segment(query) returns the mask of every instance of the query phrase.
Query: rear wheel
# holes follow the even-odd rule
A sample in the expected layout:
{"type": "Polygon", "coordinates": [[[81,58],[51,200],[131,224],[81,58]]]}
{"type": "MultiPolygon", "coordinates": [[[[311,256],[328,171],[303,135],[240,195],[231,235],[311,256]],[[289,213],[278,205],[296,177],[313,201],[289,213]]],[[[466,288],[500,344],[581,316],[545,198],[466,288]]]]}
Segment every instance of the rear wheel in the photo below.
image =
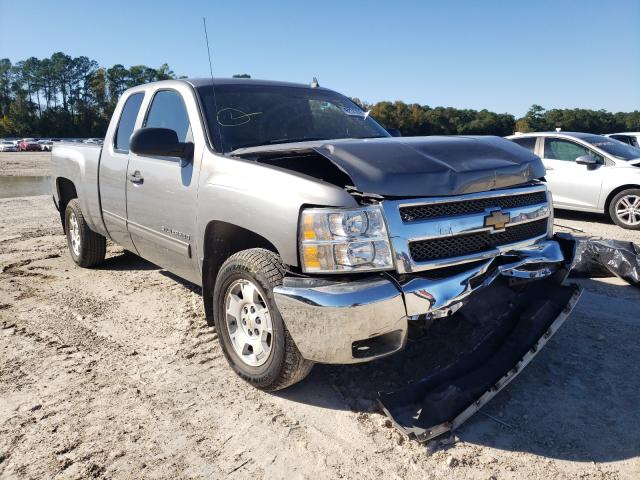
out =
{"type": "Polygon", "coordinates": [[[617,194],[612,200],[609,207],[609,214],[612,220],[618,225],[626,229],[640,230],[640,189],[628,189],[617,194]]]}
{"type": "Polygon", "coordinates": [[[306,377],[314,363],[304,359],[298,350],[283,322],[273,297],[273,287],[282,284],[284,268],[277,254],[264,249],[250,249],[234,254],[223,264],[218,274],[214,290],[214,322],[223,351],[232,369],[243,379],[257,388],[268,391],[280,390],[300,381],[306,377]]]}
{"type": "Polygon", "coordinates": [[[65,232],[70,253],[73,260],[76,264],[82,267],[91,267],[96,265],[104,260],[106,253],[106,241],[105,237],[92,231],[88,226],[81,211],[78,199],[72,199],[67,205],[65,211],[65,232]]]}

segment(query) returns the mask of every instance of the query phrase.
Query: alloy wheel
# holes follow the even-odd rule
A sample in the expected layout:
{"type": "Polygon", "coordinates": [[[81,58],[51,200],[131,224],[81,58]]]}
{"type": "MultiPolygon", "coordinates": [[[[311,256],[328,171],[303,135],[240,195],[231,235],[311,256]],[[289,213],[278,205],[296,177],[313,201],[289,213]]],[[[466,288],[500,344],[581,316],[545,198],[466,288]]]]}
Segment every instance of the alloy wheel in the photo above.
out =
{"type": "Polygon", "coordinates": [[[632,226],[640,225],[640,196],[631,194],[620,198],[616,204],[615,209],[616,215],[621,222],[627,225],[632,226]]]}
{"type": "Polygon", "coordinates": [[[227,290],[225,298],[226,324],[230,342],[237,355],[245,364],[255,367],[263,365],[268,359],[272,351],[273,339],[273,331],[270,312],[266,302],[256,285],[247,279],[241,279],[233,282],[227,290]]]}

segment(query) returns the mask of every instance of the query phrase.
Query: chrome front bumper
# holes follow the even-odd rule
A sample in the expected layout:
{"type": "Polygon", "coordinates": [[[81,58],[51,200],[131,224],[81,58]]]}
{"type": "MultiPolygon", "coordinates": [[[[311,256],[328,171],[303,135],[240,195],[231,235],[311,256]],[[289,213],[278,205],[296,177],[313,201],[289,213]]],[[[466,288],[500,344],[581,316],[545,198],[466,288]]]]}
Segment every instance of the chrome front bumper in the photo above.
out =
{"type": "Polygon", "coordinates": [[[470,265],[468,269],[442,278],[428,278],[424,276],[411,276],[405,281],[399,281],[388,275],[371,276],[359,279],[336,281],[324,279],[286,277],[283,285],[274,289],[275,302],[289,331],[303,357],[316,362],[344,364],[368,361],[400,351],[405,346],[409,321],[426,317],[437,318],[456,313],[473,293],[489,285],[501,275],[527,281],[548,277],[564,267],[565,258],[559,244],[551,239],[527,247],[504,253],[500,256],[470,265]]]}

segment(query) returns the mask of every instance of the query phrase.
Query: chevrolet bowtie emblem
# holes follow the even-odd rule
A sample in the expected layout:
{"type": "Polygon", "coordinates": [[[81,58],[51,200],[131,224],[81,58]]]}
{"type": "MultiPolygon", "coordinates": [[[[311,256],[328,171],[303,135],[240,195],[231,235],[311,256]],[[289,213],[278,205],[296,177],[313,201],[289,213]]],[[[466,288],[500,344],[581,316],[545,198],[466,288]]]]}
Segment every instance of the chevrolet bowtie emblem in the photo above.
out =
{"type": "Polygon", "coordinates": [[[484,227],[492,227],[492,233],[500,232],[505,230],[506,225],[510,222],[510,214],[506,213],[506,214],[499,210],[493,211],[484,218],[484,227]]]}

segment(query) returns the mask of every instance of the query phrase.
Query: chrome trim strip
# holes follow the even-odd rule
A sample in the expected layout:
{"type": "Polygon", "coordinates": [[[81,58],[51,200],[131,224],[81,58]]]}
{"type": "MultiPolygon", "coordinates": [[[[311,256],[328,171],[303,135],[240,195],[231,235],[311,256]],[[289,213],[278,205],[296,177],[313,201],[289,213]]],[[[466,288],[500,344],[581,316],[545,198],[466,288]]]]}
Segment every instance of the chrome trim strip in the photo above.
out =
{"type": "MultiPolygon", "coordinates": [[[[485,227],[484,222],[486,217],[493,209],[487,209],[481,213],[458,216],[442,217],[432,220],[422,220],[404,224],[403,236],[410,242],[464,235],[469,234],[494,231],[493,227],[485,227]]],[[[513,226],[531,222],[550,216],[550,206],[546,203],[500,210],[509,215],[511,219],[507,225],[507,229],[513,226]]]]}

